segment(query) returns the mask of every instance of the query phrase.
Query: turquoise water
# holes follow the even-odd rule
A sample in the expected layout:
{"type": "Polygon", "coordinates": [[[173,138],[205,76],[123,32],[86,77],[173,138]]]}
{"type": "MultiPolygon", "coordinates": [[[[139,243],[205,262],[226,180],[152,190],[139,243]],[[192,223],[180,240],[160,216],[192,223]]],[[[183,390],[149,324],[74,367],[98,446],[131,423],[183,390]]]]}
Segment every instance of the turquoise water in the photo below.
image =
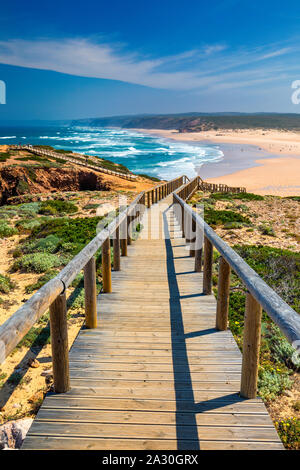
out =
{"type": "Polygon", "coordinates": [[[105,128],[75,127],[49,127],[0,127],[0,144],[29,143],[35,145],[50,145],[58,149],[67,149],[85,154],[94,155],[109,159],[116,163],[122,163],[135,173],[143,173],[162,178],[169,179],[184,174],[190,177],[196,176],[203,163],[223,160],[223,154],[217,145],[201,144],[196,145],[183,142],[168,140],[163,138],[128,130],[105,128]]]}

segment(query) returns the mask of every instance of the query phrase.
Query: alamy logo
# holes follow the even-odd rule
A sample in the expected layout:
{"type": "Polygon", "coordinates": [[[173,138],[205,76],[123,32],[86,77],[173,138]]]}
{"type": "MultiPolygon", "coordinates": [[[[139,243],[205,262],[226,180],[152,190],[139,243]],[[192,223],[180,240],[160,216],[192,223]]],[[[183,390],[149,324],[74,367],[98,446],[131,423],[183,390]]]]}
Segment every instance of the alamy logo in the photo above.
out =
{"type": "Polygon", "coordinates": [[[0,104],[6,104],[6,85],[4,81],[0,80],[0,104]]]}
{"type": "Polygon", "coordinates": [[[293,80],[291,87],[295,90],[292,95],[291,99],[293,104],[300,104],[300,80],[295,80],[294,82],[293,80]]]}

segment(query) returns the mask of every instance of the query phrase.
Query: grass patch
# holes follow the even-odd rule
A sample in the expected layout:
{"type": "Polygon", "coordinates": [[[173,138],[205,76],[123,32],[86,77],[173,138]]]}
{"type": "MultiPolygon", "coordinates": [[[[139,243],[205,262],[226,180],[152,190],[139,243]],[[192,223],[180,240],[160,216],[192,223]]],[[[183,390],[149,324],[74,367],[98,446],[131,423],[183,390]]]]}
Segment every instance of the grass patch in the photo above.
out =
{"type": "Polygon", "coordinates": [[[10,292],[15,288],[15,283],[11,280],[9,276],[4,275],[0,274],[0,293],[8,294],[10,292]]]}

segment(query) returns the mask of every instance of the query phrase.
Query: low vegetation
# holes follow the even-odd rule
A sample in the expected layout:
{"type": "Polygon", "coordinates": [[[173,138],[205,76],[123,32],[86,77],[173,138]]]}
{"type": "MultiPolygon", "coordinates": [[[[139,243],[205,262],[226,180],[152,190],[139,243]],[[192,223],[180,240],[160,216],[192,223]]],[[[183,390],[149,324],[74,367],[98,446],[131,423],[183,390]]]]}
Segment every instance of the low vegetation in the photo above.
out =
{"type": "Polygon", "coordinates": [[[9,276],[0,274],[0,293],[4,294],[8,294],[10,292],[15,288],[15,284],[11,279],[9,276]]]}
{"type": "Polygon", "coordinates": [[[204,211],[205,220],[208,224],[214,227],[218,225],[222,225],[228,228],[238,228],[241,226],[239,225],[235,227],[231,224],[236,223],[247,225],[250,225],[251,223],[250,219],[236,212],[228,210],[219,210],[209,209],[204,211]]]}
{"type": "Polygon", "coordinates": [[[4,220],[0,220],[0,238],[4,238],[12,236],[16,234],[17,233],[17,229],[11,226],[8,222],[4,220]]]}
{"type": "Polygon", "coordinates": [[[44,201],[40,204],[39,213],[39,214],[50,215],[55,215],[59,214],[61,215],[74,213],[78,211],[78,209],[74,203],[67,201],[54,200],[50,200],[48,201],[44,201]]]}
{"type": "Polygon", "coordinates": [[[277,421],[275,425],[279,435],[286,448],[292,450],[300,450],[300,420],[294,417],[293,418],[277,421]]]}
{"type": "Polygon", "coordinates": [[[212,193],[210,196],[211,199],[216,200],[244,200],[242,201],[264,200],[263,196],[252,193],[242,192],[244,193],[230,193],[226,192],[222,193],[223,192],[220,192],[216,193],[212,193]]]}

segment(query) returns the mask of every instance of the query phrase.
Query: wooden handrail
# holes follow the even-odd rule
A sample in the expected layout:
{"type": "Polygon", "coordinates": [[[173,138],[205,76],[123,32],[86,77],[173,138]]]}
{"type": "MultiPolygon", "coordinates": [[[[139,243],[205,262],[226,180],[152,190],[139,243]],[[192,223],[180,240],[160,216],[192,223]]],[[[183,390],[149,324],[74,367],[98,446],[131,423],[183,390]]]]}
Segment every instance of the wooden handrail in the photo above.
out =
{"type": "Polygon", "coordinates": [[[86,327],[95,328],[97,324],[96,305],[96,264],[93,258],[98,249],[105,247],[102,258],[103,266],[103,290],[108,293],[111,289],[110,248],[110,238],[117,234],[114,240],[114,246],[118,241],[119,245],[115,253],[114,263],[120,270],[120,258],[122,249],[122,256],[127,256],[128,232],[128,222],[137,221],[143,214],[145,210],[146,197],[152,194],[151,203],[157,202],[181,186],[189,179],[185,175],[171,181],[163,183],[156,187],[156,196],[154,197],[153,189],[141,192],[129,206],[121,213],[105,228],[94,237],[62,270],[57,276],[48,282],[41,288],[28,300],[8,319],[0,327],[0,363],[2,363],[18,344],[40,317],[50,308],[50,320],[54,384],[55,392],[65,392],[69,389],[68,364],[68,341],[66,333],[66,324],[67,320],[65,296],[66,290],[82,269],[84,269],[85,295],[86,327]],[[59,333],[59,342],[56,337],[59,333]]]}
{"type": "Polygon", "coordinates": [[[270,287],[266,283],[229,245],[221,239],[211,227],[185,201],[189,199],[195,190],[196,180],[198,180],[198,189],[202,184],[197,177],[178,191],[173,192],[174,203],[179,204],[184,215],[179,217],[179,224],[184,219],[184,233],[187,229],[186,224],[189,219],[196,223],[196,246],[200,244],[202,249],[202,241],[197,240],[198,236],[203,238],[203,233],[197,232],[197,227],[204,232],[204,265],[203,288],[204,294],[211,294],[212,270],[212,245],[220,253],[223,266],[220,265],[220,273],[222,277],[219,281],[218,304],[216,325],[219,330],[227,328],[228,305],[229,299],[229,276],[231,267],[242,281],[248,290],[246,306],[244,343],[243,350],[243,361],[241,385],[241,393],[243,397],[252,398],[256,397],[259,353],[260,329],[258,335],[261,313],[261,308],[263,308],[291,344],[300,341],[300,316],[270,287]],[[228,263],[229,267],[224,266],[224,262],[228,263]]]}

